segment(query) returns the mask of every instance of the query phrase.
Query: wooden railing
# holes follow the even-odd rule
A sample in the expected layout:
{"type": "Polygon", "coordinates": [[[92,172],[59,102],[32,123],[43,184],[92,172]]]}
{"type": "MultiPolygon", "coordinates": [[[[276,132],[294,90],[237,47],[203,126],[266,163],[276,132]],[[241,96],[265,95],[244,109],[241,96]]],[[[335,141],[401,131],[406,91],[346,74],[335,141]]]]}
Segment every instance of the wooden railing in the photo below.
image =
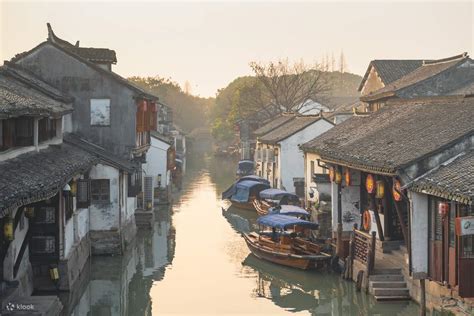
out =
{"type": "Polygon", "coordinates": [[[360,231],[354,228],[354,259],[356,259],[365,264],[369,261],[369,250],[371,247],[371,235],[367,234],[367,233],[360,231]]]}

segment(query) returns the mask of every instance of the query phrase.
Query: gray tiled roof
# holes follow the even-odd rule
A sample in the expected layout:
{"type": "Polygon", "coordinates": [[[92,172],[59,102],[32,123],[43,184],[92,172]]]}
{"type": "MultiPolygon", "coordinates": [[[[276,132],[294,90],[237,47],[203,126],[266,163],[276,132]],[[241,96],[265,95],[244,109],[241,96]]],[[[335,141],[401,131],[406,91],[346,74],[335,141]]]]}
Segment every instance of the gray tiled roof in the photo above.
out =
{"type": "Polygon", "coordinates": [[[64,142],[65,142],[80,148],[85,151],[99,158],[104,162],[109,165],[111,165],[119,169],[124,170],[128,172],[135,172],[136,167],[132,161],[126,160],[117,156],[103,148],[86,140],[81,138],[77,135],[73,134],[64,134],[64,142]]]}
{"type": "Polygon", "coordinates": [[[416,84],[429,78],[431,78],[441,73],[462,63],[468,59],[467,55],[462,54],[448,59],[430,62],[426,62],[420,67],[406,75],[384,87],[360,98],[363,101],[370,101],[392,96],[398,91],[400,90],[416,84]]]}
{"type": "Polygon", "coordinates": [[[6,210],[48,198],[54,195],[76,174],[85,172],[98,160],[92,155],[76,147],[66,144],[59,145],[50,145],[47,149],[26,153],[15,158],[0,162],[0,172],[2,180],[0,183],[0,218],[6,210]]]}
{"type": "Polygon", "coordinates": [[[81,47],[79,47],[79,42],[75,45],[72,44],[56,36],[53,31],[50,24],[47,22],[48,32],[48,39],[54,42],[59,45],[65,49],[82,57],[92,62],[96,62],[117,63],[116,55],[116,51],[105,48],[81,47]]]}
{"type": "Polygon", "coordinates": [[[323,159],[346,164],[355,168],[372,170],[389,173],[393,173],[398,169],[446,146],[468,134],[474,134],[474,98],[452,97],[423,98],[388,102],[386,106],[369,116],[358,116],[352,117],[323,134],[302,146],[303,150],[320,154],[323,159]]]}
{"type": "Polygon", "coordinates": [[[295,118],[294,114],[285,114],[279,116],[272,119],[266,124],[254,131],[254,135],[259,136],[261,136],[275,129],[289,121],[295,118]]]}
{"type": "Polygon", "coordinates": [[[263,143],[274,144],[279,142],[289,137],[302,130],[308,126],[323,118],[319,116],[297,116],[293,118],[295,119],[290,120],[282,125],[258,138],[258,142],[259,141],[263,143]]]}
{"type": "Polygon", "coordinates": [[[24,115],[35,116],[58,117],[64,114],[72,112],[72,99],[53,87],[42,81],[28,72],[16,66],[10,65],[6,65],[0,68],[0,118],[5,118],[16,117],[24,115]]]}
{"type": "Polygon", "coordinates": [[[410,189],[417,192],[421,192],[445,198],[467,204],[471,204],[474,203],[474,150],[470,150],[470,151],[443,165],[442,165],[437,169],[427,174],[416,181],[412,184],[410,189]]]}
{"type": "Polygon", "coordinates": [[[370,70],[372,66],[376,69],[377,73],[384,84],[387,85],[397,80],[411,72],[419,67],[423,64],[423,60],[372,60],[369,65],[367,70],[359,86],[358,90],[361,91],[368,77],[370,70]]]}

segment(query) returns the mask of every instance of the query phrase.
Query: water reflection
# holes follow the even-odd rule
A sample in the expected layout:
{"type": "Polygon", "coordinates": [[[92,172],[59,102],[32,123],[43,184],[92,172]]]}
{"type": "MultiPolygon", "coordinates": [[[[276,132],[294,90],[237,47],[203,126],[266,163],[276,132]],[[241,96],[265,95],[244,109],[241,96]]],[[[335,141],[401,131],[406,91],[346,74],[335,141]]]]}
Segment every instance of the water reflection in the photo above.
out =
{"type": "Polygon", "coordinates": [[[187,171],[181,192],[175,194],[172,207],[155,210],[155,222],[152,229],[139,231],[135,244],[126,255],[119,257],[94,257],[80,287],[62,298],[66,309],[65,315],[107,316],[112,315],[183,315],[238,314],[253,315],[257,314],[356,315],[417,315],[416,304],[377,304],[370,297],[355,291],[353,283],[343,281],[338,275],[327,272],[301,271],[268,263],[250,255],[240,233],[254,229],[257,217],[256,213],[233,208],[224,211],[220,195],[234,180],[236,162],[223,159],[217,159],[207,153],[211,151],[201,150],[193,152],[187,160],[187,171]]]}

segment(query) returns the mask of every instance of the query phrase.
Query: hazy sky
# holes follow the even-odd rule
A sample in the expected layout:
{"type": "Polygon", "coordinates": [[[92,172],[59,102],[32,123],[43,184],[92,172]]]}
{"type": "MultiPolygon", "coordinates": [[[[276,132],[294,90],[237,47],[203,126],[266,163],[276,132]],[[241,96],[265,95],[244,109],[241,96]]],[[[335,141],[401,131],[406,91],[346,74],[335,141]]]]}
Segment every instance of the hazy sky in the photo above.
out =
{"type": "Polygon", "coordinates": [[[253,60],[264,61],[287,57],[291,60],[319,61],[324,54],[333,52],[337,58],[343,48],[350,71],[362,75],[371,59],[443,58],[466,51],[473,55],[473,1],[455,2],[361,2],[357,1],[339,2],[283,2],[257,1],[225,2],[134,2],[130,1],[88,2],[34,2],[0,0],[0,58],[6,61],[16,54],[30,49],[46,39],[47,35],[46,22],[50,22],[56,35],[73,43],[80,39],[81,46],[106,47],[117,51],[118,62],[113,70],[123,76],[140,75],[170,77],[182,85],[187,79],[192,85],[192,93],[213,97],[218,89],[224,87],[237,76],[250,74],[248,63],[253,60]]]}

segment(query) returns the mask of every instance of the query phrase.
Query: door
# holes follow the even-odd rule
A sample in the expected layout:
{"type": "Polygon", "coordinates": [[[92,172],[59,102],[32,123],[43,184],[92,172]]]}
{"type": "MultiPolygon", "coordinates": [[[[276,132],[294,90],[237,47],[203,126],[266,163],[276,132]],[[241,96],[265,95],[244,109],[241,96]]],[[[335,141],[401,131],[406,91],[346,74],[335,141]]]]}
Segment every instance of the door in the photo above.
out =
{"type": "Polygon", "coordinates": [[[443,280],[443,224],[441,216],[438,211],[438,199],[430,197],[429,202],[429,255],[430,258],[429,263],[429,273],[432,280],[442,282],[443,280]]]}
{"type": "MultiPolygon", "coordinates": [[[[462,297],[474,297],[474,235],[469,235],[467,236],[462,236],[458,237],[458,249],[459,253],[458,260],[458,273],[459,295],[462,297]]],[[[462,217],[466,216],[470,216],[474,215],[474,207],[466,205],[458,205],[458,216],[462,217]]]]}

